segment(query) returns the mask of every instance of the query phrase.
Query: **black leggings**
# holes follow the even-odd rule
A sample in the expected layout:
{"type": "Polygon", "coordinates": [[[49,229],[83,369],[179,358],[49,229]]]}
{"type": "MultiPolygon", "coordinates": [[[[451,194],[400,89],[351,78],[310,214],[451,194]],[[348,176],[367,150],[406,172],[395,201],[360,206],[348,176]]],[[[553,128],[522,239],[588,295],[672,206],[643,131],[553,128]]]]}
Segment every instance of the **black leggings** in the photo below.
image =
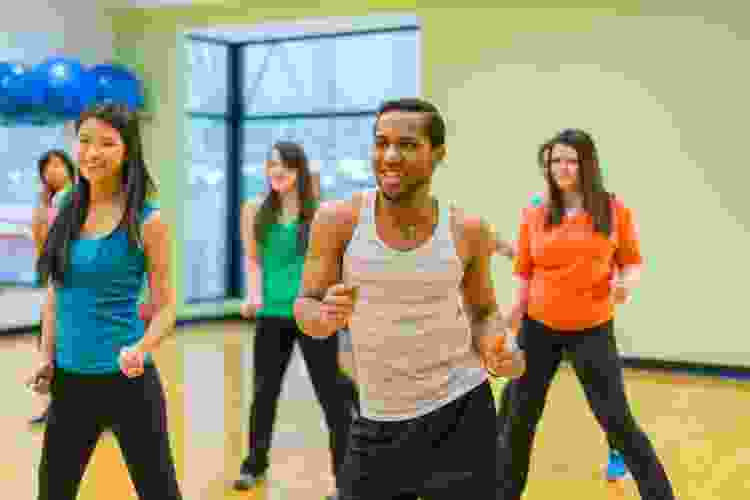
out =
{"type": "MultiPolygon", "coordinates": [[[[503,436],[502,430],[508,425],[510,416],[514,409],[514,405],[516,404],[515,391],[517,391],[518,379],[510,379],[504,384],[501,394],[501,398],[499,403],[498,420],[498,428],[500,429],[501,436],[503,436]]],[[[619,451],[611,435],[604,433],[610,450],[615,451],[619,451]]]]}
{"type": "Polygon", "coordinates": [[[629,407],[623,383],[622,362],[615,343],[612,320],[599,326],[575,333],[561,333],[527,317],[522,321],[520,343],[526,354],[527,368],[523,376],[518,379],[508,396],[513,400],[512,411],[508,411],[502,437],[499,441],[499,476],[504,484],[504,500],[519,500],[526,485],[534,436],[545,405],[547,393],[565,351],[571,359],[576,375],[583,387],[589,404],[597,420],[610,439],[613,447],[622,452],[624,459],[636,482],[641,496],[645,500],[672,500],[674,496],[671,485],[649,439],[636,423],[629,407]]]}
{"type": "Polygon", "coordinates": [[[168,434],[166,407],[163,390],[156,366],[147,365],[142,376],[130,379],[120,373],[109,375],[79,375],[57,369],[52,382],[52,407],[47,421],[39,470],[39,500],[75,500],[84,472],[101,434],[106,429],[110,427],[117,439],[138,496],[142,500],[181,500],[168,434]]]}
{"type": "Polygon", "coordinates": [[[284,375],[289,364],[294,345],[298,341],[317,397],[322,407],[328,428],[333,473],[337,475],[346,451],[351,418],[353,389],[346,384],[347,378],[340,375],[338,361],[338,339],[335,335],[322,339],[312,338],[302,333],[293,318],[280,318],[262,317],[257,319],[254,341],[253,366],[254,395],[250,410],[249,435],[249,455],[242,463],[241,472],[262,475],[269,466],[268,459],[277,407],[284,375]]]}

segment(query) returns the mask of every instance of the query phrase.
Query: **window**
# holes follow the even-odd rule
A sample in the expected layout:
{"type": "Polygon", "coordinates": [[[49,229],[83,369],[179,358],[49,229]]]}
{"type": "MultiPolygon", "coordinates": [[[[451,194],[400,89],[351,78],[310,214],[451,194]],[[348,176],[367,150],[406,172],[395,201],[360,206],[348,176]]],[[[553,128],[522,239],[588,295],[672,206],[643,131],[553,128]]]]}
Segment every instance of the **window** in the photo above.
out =
{"type": "Polygon", "coordinates": [[[22,126],[0,127],[0,263],[0,283],[16,285],[34,285],[36,276],[35,270],[36,250],[31,235],[32,209],[38,204],[41,186],[38,178],[37,160],[49,149],[62,149],[70,152],[71,140],[66,134],[64,127],[60,126],[22,126]]]}
{"type": "Polygon", "coordinates": [[[227,295],[227,273],[229,262],[227,253],[228,205],[228,131],[230,127],[228,66],[229,62],[229,48],[226,44],[191,41],[187,46],[189,70],[188,91],[187,153],[190,159],[187,166],[188,186],[183,213],[185,214],[183,271],[185,296],[188,301],[220,299],[227,295]]]}
{"type": "Polygon", "coordinates": [[[375,187],[369,160],[377,106],[385,99],[419,95],[419,32],[415,22],[404,25],[335,33],[296,33],[262,40],[219,42],[193,37],[188,41],[191,70],[188,112],[190,119],[190,191],[186,212],[193,222],[187,225],[185,264],[188,301],[244,296],[244,276],[239,237],[239,211],[242,201],[265,195],[264,162],[273,143],[279,140],[293,140],[302,144],[310,160],[312,169],[320,174],[323,200],[348,197],[353,191],[375,187]]]}

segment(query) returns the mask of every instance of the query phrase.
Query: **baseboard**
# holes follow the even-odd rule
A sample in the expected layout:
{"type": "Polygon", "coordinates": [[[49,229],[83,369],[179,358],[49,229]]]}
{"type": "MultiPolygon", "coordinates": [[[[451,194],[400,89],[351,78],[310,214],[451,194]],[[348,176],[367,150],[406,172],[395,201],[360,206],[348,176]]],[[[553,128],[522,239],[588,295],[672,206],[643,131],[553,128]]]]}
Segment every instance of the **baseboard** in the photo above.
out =
{"type": "MultiPolygon", "coordinates": [[[[624,365],[629,368],[648,370],[674,372],[681,372],[693,375],[730,378],[750,380],[750,366],[741,366],[718,364],[712,364],[683,361],[657,359],[633,357],[622,357],[624,365]]],[[[204,316],[193,318],[178,319],[176,323],[177,329],[202,324],[241,320],[246,321],[240,314],[223,314],[221,315],[204,316]]],[[[39,326],[23,326],[0,330],[0,335],[13,336],[39,333],[39,326]]]]}
{"type": "Polygon", "coordinates": [[[239,313],[238,312],[233,314],[225,314],[203,316],[192,318],[177,319],[176,324],[177,328],[189,326],[193,326],[198,324],[240,320],[253,322],[244,318],[239,313]]]}
{"type": "Polygon", "coordinates": [[[742,379],[750,379],[750,366],[741,366],[718,364],[712,364],[682,361],[678,361],[655,359],[632,357],[622,357],[625,367],[638,369],[677,372],[682,372],[694,375],[735,378],[742,379]]]}
{"type": "MultiPolygon", "coordinates": [[[[176,327],[179,328],[198,324],[240,320],[244,321],[248,321],[239,314],[223,314],[219,315],[213,315],[190,318],[178,319],[176,322],[176,327]]],[[[23,325],[23,326],[4,328],[0,330],[0,336],[14,336],[32,334],[38,334],[40,329],[39,325],[23,325]]]]}

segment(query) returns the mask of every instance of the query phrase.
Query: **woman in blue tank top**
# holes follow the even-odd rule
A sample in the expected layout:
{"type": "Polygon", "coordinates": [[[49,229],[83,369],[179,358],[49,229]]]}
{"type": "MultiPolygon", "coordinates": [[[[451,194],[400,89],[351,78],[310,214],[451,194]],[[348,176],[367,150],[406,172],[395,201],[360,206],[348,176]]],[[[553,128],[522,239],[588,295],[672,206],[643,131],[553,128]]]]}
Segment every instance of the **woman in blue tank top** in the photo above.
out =
{"type": "Polygon", "coordinates": [[[54,221],[38,264],[42,282],[50,284],[43,312],[42,349],[44,359],[29,381],[36,392],[52,392],[52,404],[45,432],[39,472],[39,500],[75,500],[88,461],[103,430],[111,429],[117,439],[140,500],[181,500],[168,434],[164,392],[151,354],[174,328],[176,301],[170,275],[171,237],[157,207],[147,199],[156,189],[144,162],[137,118],[123,107],[105,104],[85,111],[76,122],[78,179],[54,221]],[[148,272],[150,276],[151,295],[156,311],[146,330],[137,313],[137,303],[148,272]]]}

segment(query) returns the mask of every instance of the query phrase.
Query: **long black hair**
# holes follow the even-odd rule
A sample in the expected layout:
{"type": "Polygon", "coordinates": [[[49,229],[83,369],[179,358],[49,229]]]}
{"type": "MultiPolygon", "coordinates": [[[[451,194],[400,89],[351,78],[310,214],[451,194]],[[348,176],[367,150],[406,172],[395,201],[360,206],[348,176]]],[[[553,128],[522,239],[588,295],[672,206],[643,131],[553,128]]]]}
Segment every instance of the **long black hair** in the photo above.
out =
{"type": "Polygon", "coordinates": [[[561,191],[552,175],[550,167],[550,153],[553,147],[558,144],[568,146],[576,150],[579,163],[577,176],[579,188],[583,199],[583,208],[592,218],[595,231],[609,237],[612,231],[611,202],[613,195],[606,191],[599,163],[597,148],[592,137],[584,131],[579,129],[567,129],[560,132],[554,137],[540,146],[537,157],[546,179],[548,187],[548,192],[546,226],[560,225],[565,210],[561,191]]]}
{"type": "MultiPolygon", "coordinates": [[[[72,183],[75,178],[75,168],[73,162],[68,154],[64,150],[58,149],[52,149],[43,154],[39,159],[37,163],[39,178],[42,183],[46,185],[46,170],[50,162],[54,158],[58,158],[64,165],[70,183],[72,183]]],[[[50,199],[45,201],[50,202],[52,197],[57,193],[50,193],[50,199]]]]}
{"type": "MultiPolygon", "coordinates": [[[[305,254],[309,237],[309,231],[317,206],[317,201],[314,194],[312,177],[309,167],[308,159],[302,146],[296,143],[287,141],[277,141],[270,152],[278,151],[284,166],[297,172],[297,181],[296,185],[300,211],[299,215],[301,223],[298,228],[298,251],[301,256],[305,254]]],[[[269,193],[261,203],[255,218],[254,231],[256,242],[261,251],[270,225],[278,220],[281,209],[281,202],[279,194],[274,190],[270,188],[269,193]]]]}
{"type": "MultiPolygon", "coordinates": [[[[139,220],[147,197],[156,192],[156,186],[144,162],[139,124],[137,116],[122,105],[105,104],[92,107],[83,112],[75,123],[76,134],[85,121],[92,118],[106,123],[119,132],[125,147],[125,155],[122,172],[122,187],[126,195],[126,203],[123,217],[118,227],[126,229],[130,244],[136,247],[142,247],[142,235],[139,220]]],[[[70,247],[71,242],[79,238],[82,227],[87,217],[90,200],[90,184],[82,175],[72,179],[74,182],[70,198],[62,207],[51,228],[42,253],[36,264],[42,283],[52,282],[62,286],[68,268],[70,247]]]]}

